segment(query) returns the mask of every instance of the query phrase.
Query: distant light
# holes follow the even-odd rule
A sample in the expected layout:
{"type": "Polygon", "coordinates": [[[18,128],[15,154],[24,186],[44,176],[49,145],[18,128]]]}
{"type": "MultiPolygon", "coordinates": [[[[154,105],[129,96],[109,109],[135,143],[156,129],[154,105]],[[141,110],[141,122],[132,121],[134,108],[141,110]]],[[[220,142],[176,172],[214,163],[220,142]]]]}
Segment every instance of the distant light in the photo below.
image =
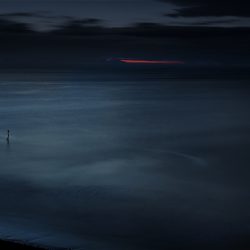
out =
{"type": "Polygon", "coordinates": [[[182,61],[160,60],[147,60],[131,59],[120,59],[119,61],[123,63],[134,64],[165,64],[169,65],[184,64],[184,62],[182,61]]]}

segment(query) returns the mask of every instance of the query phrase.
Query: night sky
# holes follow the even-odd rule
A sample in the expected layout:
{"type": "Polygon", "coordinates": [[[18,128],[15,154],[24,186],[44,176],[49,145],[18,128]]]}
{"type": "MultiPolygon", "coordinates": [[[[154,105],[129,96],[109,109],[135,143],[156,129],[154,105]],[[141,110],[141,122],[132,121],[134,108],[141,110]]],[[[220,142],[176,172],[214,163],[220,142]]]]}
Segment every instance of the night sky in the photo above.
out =
{"type": "Polygon", "coordinates": [[[185,65],[234,66],[249,66],[248,46],[250,38],[250,16],[249,12],[250,6],[249,2],[244,0],[220,1],[182,0],[73,0],[55,0],[51,1],[29,0],[5,0],[0,2],[0,34],[1,38],[0,47],[1,56],[0,61],[1,69],[44,68],[50,69],[69,68],[73,69],[80,68],[86,63],[97,62],[102,62],[106,65],[110,58],[136,58],[134,59],[185,61],[185,65]]]}
{"type": "Polygon", "coordinates": [[[182,61],[189,66],[200,65],[242,67],[249,67],[248,45],[250,38],[250,25],[249,4],[246,0],[232,1],[170,0],[96,0],[92,1],[82,0],[55,0],[51,1],[29,0],[10,0],[0,2],[0,34],[1,38],[0,51],[2,56],[0,60],[1,70],[8,69],[28,69],[33,68],[42,69],[73,69],[82,68],[84,64],[101,63],[105,66],[113,58],[148,60],[159,60],[182,61]]]}
{"type": "Polygon", "coordinates": [[[222,0],[218,1],[186,0],[95,0],[54,0],[50,1],[32,0],[6,0],[0,2],[0,7],[1,19],[13,20],[26,22],[34,26],[39,29],[52,29],[59,24],[74,19],[80,19],[91,18],[100,19],[104,25],[115,27],[125,26],[140,22],[149,22],[160,23],[168,25],[182,25],[227,26],[250,26],[249,2],[245,0],[236,1],[238,0],[228,1],[222,0]]]}

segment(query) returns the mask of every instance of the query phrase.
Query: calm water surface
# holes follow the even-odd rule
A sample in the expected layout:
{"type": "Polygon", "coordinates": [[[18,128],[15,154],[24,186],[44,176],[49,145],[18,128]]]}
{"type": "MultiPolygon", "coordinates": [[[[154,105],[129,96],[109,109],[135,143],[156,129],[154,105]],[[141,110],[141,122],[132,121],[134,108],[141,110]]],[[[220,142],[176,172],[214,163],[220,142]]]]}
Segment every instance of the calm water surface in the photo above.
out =
{"type": "Polygon", "coordinates": [[[228,81],[187,81],[167,80],[148,83],[127,81],[78,81],[0,81],[0,238],[5,239],[15,239],[34,244],[56,247],[69,247],[79,249],[152,250],[165,249],[234,249],[240,249],[250,243],[250,184],[249,180],[250,140],[249,94],[250,88],[246,82],[228,81]],[[6,129],[11,131],[10,145],[6,143],[6,129]]]}

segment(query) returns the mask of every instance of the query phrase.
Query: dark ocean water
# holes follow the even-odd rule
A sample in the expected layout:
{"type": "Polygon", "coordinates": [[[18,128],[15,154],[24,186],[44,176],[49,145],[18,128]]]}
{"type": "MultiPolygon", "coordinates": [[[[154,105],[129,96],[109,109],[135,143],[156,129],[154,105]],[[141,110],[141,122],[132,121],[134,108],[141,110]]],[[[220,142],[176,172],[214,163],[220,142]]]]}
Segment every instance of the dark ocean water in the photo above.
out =
{"type": "Polygon", "coordinates": [[[58,80],[40,77],[35,80],[25,79],[21,81],[4,76],[0,82],[0,238],[5,239],[15,239],[34,244],[56,247],[70,247],[78,249],[136,250],[197,249],[250,249],[250,171],[249,167],[250,155],[250,119],[249,115],[250,99],[250,90],[249,81],[243,80],[158,79],[149,81],[137,80],[103,81],[99,79],[64,79],[58,80]],[[6,129],[11,131],[10,145],[6,143],[6,129]]]}

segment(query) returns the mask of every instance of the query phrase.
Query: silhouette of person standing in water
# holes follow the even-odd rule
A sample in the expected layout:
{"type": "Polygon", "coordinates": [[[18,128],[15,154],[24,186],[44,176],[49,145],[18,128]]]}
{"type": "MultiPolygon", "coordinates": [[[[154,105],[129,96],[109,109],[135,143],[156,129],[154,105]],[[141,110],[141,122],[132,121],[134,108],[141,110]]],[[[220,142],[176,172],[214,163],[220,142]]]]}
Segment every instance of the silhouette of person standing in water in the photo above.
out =
{"type": "Polygon", "coordinates": [[[7,136],[6,141],[7,139],[7,144],[9,144],[10,140],[10,130],[8,128],[7,132],[7,136]]]}

